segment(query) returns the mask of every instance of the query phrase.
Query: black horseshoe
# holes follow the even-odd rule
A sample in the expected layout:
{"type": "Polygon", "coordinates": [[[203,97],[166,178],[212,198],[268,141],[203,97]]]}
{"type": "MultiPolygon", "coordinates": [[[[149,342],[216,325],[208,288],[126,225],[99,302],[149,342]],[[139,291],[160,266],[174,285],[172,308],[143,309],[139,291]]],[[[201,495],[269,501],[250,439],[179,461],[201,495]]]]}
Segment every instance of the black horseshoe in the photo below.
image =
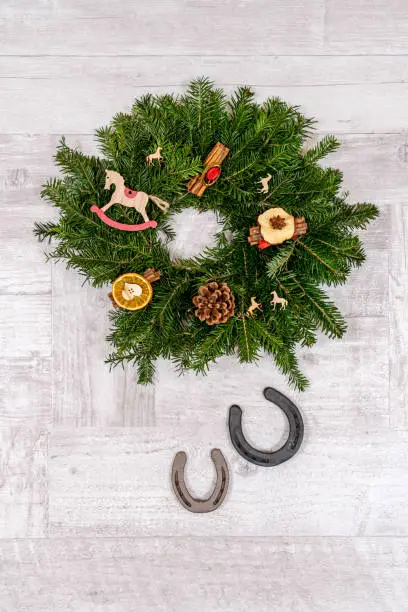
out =
{"type": "Polygon", "coordinates": [[[229,470],[225,458],[220,450],[215,448],[211,450],[211,455],[217,474],[217,479],[215,487],[211,495],[206,499],[201,500],[193,498],[187,489],[184,478],[184,470],[187,460],[187,456],[185,452],[181,451],[176,454],[173,462],[172,471],[172,484],[174,492],[181,505],[192,513],[206,513],[216,510],[222,503],[227,493],[229,481],[229,470]]]}
{"type": "Polygon", "coordinates": [[[264,395],[267,400],[277,405],[285,414],[289,422],[290,429],[288,438],[284,445],[276,451],[272,452],[261,451],[255,448],[246,441],[242,431],[242,409],[237,405],[231,406],[229,412],[229,429],[231,441],[237,452],[246,460],[254,464],[265,467],[270,467],[278,465],[293,457],[299,449],[303,440],[304,428],[303,420],[300,411],[294,403],[281,393],[273,388],[268,387],[264,389],[264,395]]]}

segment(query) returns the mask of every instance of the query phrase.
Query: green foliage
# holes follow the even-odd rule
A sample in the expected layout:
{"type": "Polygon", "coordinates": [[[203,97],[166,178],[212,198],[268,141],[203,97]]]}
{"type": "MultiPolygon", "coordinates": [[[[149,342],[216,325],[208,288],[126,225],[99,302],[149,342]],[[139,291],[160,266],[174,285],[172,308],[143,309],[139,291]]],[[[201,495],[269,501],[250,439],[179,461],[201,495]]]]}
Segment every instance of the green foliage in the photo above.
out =
{"type": "MultiPolygon", "coordinates": [[[[197,79],[190,84],[185,95],[147,95],[134,102],[131,112],[115,115],[110,126],[97,130],[96,135],[103,158],[91,157],[71,148],[62,140],[55,156],[63,177],[48,180],[41,195],[59,209],[59,221],[35,224],[35,232],[40,240],[51,239],[48,256],[66,261],[67,265],[76,269],[94,286],[110,285],[116,277],[128,271],[142,272],[149,267],[160,269],[163,278],[155,284],[153,301],[144,310],[132,312],[122,310],[111,312],[112,328],[109,338],[114,348],[109,363],[135,362],[141,383],[149,383],[154,375],[154,361],[160,357],[172,359],[180,371],[190,368],[204,373],[219,356],[235,354],[241,362],[251,362],[261,357],[263,351],[270,354],[294,387],[304,389],[308,382],[298,367],[295,354],[296,345],[312,346],[319,330],[332,337],[341,338],[345,331],[345,323],[341,314],[320,286],[344,283],[351,269],[364,261],[363,246],[354,231],[364,229],[377,215],[377,209],[371,204],[348,204],[344,195],[339,194],[342,176],[338,170],[319,167],[318,161],[340,146],[335,138],[329,135],[305,152],[305,141],[313,130],[313,121],[304,117],[299,110],[276,98],[257,104],[250,89],[241,86],[229,99],[206,79],[197,79]],[[111,195],[104,188],[105,169],[115,170],[122,174],[128,187],[156,195],[170,203],[170,212],[165,216],[154,206],[149,206],[149,216],[157,221],[159,231],[125,232],[111,229],[89,211],[93,203],[103,207],[111,195]],[[166,245],[173,235],[169,218],[186,207],[215,211],[230,234],[228,240],[224,231],[217,236],[216,246],[196,258],[172,261],[166,245]],[[247,236],[258,215],[272,206],[280,206],[293,215],[305,216],[309,227],[308,234],[262,251],[248,245],[247,236]],[[236,298],[236,314],[227,323],[210,327],[195,318],[192,300],[199,286],[212,280],[220,280],[228,284],[236,298]],[[186,192],[186,183],[202,169],[203,160],[218,140],[231,149],[224,163],[221,179],[200,198],[186,192]],[[270,302],[273,288],[289,301],[286,310],[274,309],[270,302]],[[162,146],[163,165],[147,166],[145,156],[162,146]],[[263,304],[263,310],[252,317],[245,317],[252,295],[263,304]],[[268,194],[260,194],[258,179],[272,173],[268,194]]],[[[139,212],[116,205],[108,214],[119,222],[140,223],[139,212]]]]}

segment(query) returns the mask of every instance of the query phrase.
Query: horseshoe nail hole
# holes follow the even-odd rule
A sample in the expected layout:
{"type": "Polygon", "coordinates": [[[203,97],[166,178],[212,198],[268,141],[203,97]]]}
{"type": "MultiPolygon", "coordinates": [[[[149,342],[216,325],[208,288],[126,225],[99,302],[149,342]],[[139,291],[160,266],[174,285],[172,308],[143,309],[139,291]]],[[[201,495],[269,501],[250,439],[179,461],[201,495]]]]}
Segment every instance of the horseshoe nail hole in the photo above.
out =
{"type": "Polygon", "coordinates": [[[260,406],[255,409],[251,410],[242,405],[243,413],[242,426],[243,434],[249,444],[259,450],[269,452],[278,450],[287,441],[289,434],[289,423],[284,413],[279,407],[269,404],[270,405],[260,406]]]}
{"type": "Polygon", "coordinates": [[[180,485],[178,474],[178,471],[175,475],[175,485],[179,495],[182,500],[187,507],[191,507],[191,504],[186,497],[180,485]]]}
{"type": "Polygon", "coordinates": [[[216,498],[213,501],[213,506],[216,506],[219,502],[223,495],[224,495],[227,484],[227,478],[226,473],[223,467],[221,469],[221,486],[220,491],[216,498]]]}
{"type": "Polygon", "coordinates": [[[214,236],[223,229],[214,212],[210,211],[199,213],[197,210],[189,208],[173,216],[170,223],[176,235],[175,239],[169,244],[169,249],[172,259],[193,257],[201,254],[206,248],[213,247],[216,241],[214,236]]]}

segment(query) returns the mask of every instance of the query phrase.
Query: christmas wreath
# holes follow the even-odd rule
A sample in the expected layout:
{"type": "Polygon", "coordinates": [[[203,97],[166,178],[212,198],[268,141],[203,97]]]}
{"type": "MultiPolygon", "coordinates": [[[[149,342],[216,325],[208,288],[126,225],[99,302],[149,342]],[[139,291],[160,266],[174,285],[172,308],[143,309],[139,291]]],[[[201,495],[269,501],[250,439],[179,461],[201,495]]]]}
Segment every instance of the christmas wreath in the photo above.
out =
{"type": "Polygon", "coordinates": [[[298,366],[295,353],[296,344],[313,346],[319,330],[338,339],[346,332],[344,318],[320,286],[343,284],[353,266],[358,266],[365,260],[362,244],[355,232],[377,216],[377,207],[367,203],[349,204],[340,192],[342,172],[320,166],[318,161],[340,145],[333,136],[326,136],[314,146],[306,147],[314,122],[278,98],[271,98],[258,105],[250,88],[241,87],[229,98],[205,78],[192,81],[184,95],[146,95],[136,100],[130,112],[117,114],[109,126],[96,131],[101,157],[88,156],[61,141],[55,159],[64,177],[48,180],[41,195],[59,209],[59,220],[36,224],[35,231],[40,240],[51,239],[48,257],[65,260],[68,266],[77,269],[94,286],[111,285],[112,329],[109,338],[114,350],[107,360],[111,365],[130,360],[136,364],[141,384],[153,381],[155,360],[160,357],[172,359],[180,370],[190,369],[204,373],[219,356],[236,354],[241,362],[254,362],[266,350],[295,387],[303,390],[308,382],[298,366]],[[221,224],[215,245],[193,259],[172,260],[168,246],[174,235],[170,218],[188,207],[201,211],[214,211],[221,224]]]}

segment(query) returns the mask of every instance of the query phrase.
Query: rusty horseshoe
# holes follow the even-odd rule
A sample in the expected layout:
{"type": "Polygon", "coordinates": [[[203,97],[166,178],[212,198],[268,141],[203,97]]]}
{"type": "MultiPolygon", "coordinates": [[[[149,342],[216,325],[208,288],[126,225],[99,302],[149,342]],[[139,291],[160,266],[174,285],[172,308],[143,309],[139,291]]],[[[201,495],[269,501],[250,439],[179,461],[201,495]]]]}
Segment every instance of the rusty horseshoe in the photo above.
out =
{"type": "Polygon", "coordinates": [[[184,476],[184,471],[187,460],[187,456],[185,452],[181,451],[176,454],[173,462],[172,471],[172,484],[175,495],[183,507],[194,513],[207,513],[216,510],[222,503],[227,493],[229,481],[229,473],[228,466],[222,452],[218,449],[214,448],[211,452],[211,456],[216,470],[217,478],[215,486],[213,491],[209,497],[205,499],[196,499],[191,496],[186,486],[184,476]]]}

